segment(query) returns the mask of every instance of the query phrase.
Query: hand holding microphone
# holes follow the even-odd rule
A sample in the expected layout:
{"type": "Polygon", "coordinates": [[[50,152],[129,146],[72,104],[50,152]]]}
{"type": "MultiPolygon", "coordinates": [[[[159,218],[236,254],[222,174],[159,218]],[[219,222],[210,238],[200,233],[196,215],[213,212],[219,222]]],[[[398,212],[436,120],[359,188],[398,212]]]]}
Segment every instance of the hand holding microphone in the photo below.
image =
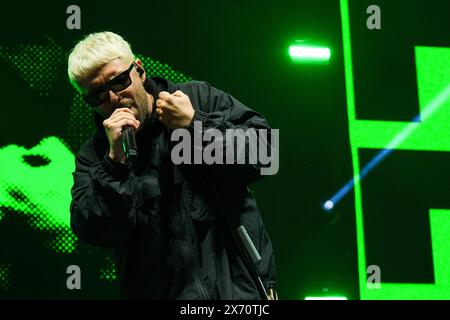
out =
{"type": "Polygon", "coordinates": [[[136,118],[132,111],[128,108],[117,108],[108,119],[104,120],[103,123],[110,146],[109,157],[116,162],[125,163],[127,159],[127,156],[124,149],[128,151],[128,159],[133,158],[133,155],[137,155],[135,147],[136,143],[134,137],[134,131],[138,129],[141,123],[136,118]]]}

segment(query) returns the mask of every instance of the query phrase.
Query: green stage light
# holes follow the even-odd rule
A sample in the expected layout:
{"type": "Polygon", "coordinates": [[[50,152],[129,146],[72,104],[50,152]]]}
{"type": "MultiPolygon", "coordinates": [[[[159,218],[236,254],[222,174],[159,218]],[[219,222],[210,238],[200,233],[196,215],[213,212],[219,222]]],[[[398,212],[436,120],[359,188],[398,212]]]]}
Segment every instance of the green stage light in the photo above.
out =
{"type": "Polygon", "coordinates": [[[345,297],[341,296],[327,296],[323,297],[305,297],[305,300],[349,300],[345,297]]]}
{"type": "Polygon", "coordinates": [[[291,45],[289,48],[289,54],[291,58],[294,62],[309,62],[307,63],[316,62],[328,62],[331,57],[331,51],[329,48],[323,47],[310,46],[302,45],[291,45]]]}

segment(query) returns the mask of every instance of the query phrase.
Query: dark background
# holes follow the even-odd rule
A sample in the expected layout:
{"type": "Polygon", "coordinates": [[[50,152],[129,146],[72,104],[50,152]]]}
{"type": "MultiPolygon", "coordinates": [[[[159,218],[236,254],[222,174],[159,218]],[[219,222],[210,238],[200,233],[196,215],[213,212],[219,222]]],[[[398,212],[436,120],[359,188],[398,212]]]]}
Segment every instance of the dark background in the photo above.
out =
{"type": "MultiPolygon", "coordinates": [[[[10,1],[2,4],[0,24],[0,46],[16,47],[31,44],[46,44],[49,36],[67,53],[82,36],[91,32],[109,30],[119,34],[129,41],[135,52],[166,64],[196,80],[204,80],[234,96],[266,117],[272,127],[280,130],[280,169],[278,174],[264,179],[253,187],[267,228],[272,238],[277,260],[279,294],[281,299],[302,299],[306,296],[341,295],[353,299],[359,299],[354,202],[353,192],[343,200],[332,214],[325,214],[320,205],[353,176],[349,141],[340,9],[338,0],[302,1],[258,1],[254,0],[176,1],[114,2],[76,1],[19,3],[10,1]],[[332,48],[332,57],[328,65],[293,64],[288,55],[288,46],[300,38],[332,48]],[[81,30],[67,30],[66,25],[66,7],[75,3],[81,7],[81,30]]],[[[448,15],[450,5],[444,1],[416,1],[408,1],[408,11],[397,1],[350,1],[357,116],[362,119],[409,121],[419,112],[414,57],[414,45],[449,46],[448,15]],[[366,7],[377,3],[382,9],[382,31],[369,31],[366,27],[366,7]]],[[[62,256],[48,251],[40,245],[46,235],[31,229],[20,215],[7,211],[1,231],[0,249],[8,247],[0,257],[11,264],[16,278],[9,289],[0,293],[8,298],[104,298],[117,297],[118,284],[98,280],[90,268],[99,268],[109,252],[81,245],[75,254],[62,256]],[[65,288],[66,266],[77,263],[86,273],[83,290],[74,292],[65,288]]],[[[24,81],[6,60],[0,60],[2,99],[4,104],[0,134],[0,146],[15,144],[31,147],[47,136],[67,137],[69,114],[74,92],[67,82],[65,59],[58,61],[57,82],[43,98],[25,87],[24,81]]],[[[433,282],[432,267],[425,262],[416,273],[396,280],[433,282]]],[[[365,152],[361,157],[366,161],[371,152],[365,152]]],[[[412,159],[412,170],[420,165],[412,159]]],[[[395,272],[388,277],[395,282],[395,272]]]]}

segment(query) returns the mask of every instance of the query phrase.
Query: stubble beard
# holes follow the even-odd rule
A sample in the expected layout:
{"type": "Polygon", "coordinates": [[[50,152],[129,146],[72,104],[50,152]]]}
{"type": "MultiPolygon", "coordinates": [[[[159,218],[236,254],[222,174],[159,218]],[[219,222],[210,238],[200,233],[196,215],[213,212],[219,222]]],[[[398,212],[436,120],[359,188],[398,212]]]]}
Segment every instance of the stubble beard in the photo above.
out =
{"type": "Polygon", "coordinates": [[[134,112],[136,118],[140,123],[140,127],[142,127],[145,121],[149,116],[150,113],[149,108],[149,99],[143,86],[142,85],[142,90],[140,90],[134,99],[129,98],[125,98],[120,101],[119,107],[128,108],[134,112]]]}

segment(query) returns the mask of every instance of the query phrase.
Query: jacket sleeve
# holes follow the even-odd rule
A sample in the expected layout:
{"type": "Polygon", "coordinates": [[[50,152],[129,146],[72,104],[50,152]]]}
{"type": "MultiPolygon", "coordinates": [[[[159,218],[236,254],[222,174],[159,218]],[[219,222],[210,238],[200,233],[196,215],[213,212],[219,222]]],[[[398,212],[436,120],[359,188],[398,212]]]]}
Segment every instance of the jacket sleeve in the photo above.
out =
{"type": "MultiPolygon", "coordinates": [[[[198,82],[198,104],[193,106],[195,110],[194,118],[190,126],[191,131],[196,135],[199,130],[195,130],[196,122],[202,122],[203,140],[205,140],[205,132],[209,129],[215,129],[220,131],[221,135],[214,136],[214,143],[220,142],[222,146],[223,164],[205,165],[215,176],[233,183],[237,182],[243,185],[249,185],[261,177],[262,169],[272,165],[268,158],[274,159],[276,146],[272,132],[266,120],[262,115],[246,106],[230,95],[212,86],[206,82],[198,82]],[[261,156],[261,148],[266,148],[264,155],[265,161],[261,156]]],[[[207,149],[213,139],[208,136],[201,146],[201,152],[211,153],[207,149]]],[[[194,154],[197,147],[194,142],[194,154]]]]}
{"type": "Polygon", "coordinates": [[[125,244],[133,231],[136,224],[135,204],[133,196],[135,183],[133,183],[134,177],[127,165],[113,162],[106,154],[100,161],[87,158],[88,152],[81,152],[76,158],[76,168],[73,174],[74,184],[71,191],[72,199],[70,207],[71,217],[71,228],[77,236],[89,244],[107,248],[113,248],[125,244]]]}

